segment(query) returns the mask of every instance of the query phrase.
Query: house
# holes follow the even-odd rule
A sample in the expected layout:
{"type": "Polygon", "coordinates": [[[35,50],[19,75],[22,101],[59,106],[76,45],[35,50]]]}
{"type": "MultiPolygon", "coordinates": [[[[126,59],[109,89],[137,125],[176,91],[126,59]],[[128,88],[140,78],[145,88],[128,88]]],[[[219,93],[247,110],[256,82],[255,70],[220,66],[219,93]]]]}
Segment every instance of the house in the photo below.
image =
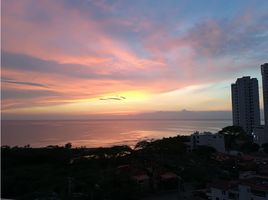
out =
{"type": "Polygon", "coordinates": [[[254,177],[252,178],[243,180],[239,185],[238,190],[239,188],[239,200],[268,200],[268,179],[266,178],[258,177],[254,177]]]}
{"type": "Polygon", "coordinates": [[[239,195],[237,190],[238,182],[236,181],[229,181],[217,180],[219,181],[215,181],[209,185],[210,189],[210,190],[207,194],[208,198],[212,200],[228,200],[230,199],[237,200],[239,199],[239,195]]]}
{"type": "Polygon", "coordinates": [[[117,167],[117,173],[122,174],[126,174],[130,176],[132,180],[133,180],[140,186],[141,190],[148,190],[150,186],[150,177],[147,172],[147,171],[143,169],[136,166],[131,166],[133,165],[125,164],[127,165],[122,165],[117,167]]]}
{"type": "Polygon", "coordinates": [[[268,200],[268,181],[267,177],[255,176],[257,177],[253,177],[246,179],[241,179],[237,181],[223,181],[219,180],[214,182],[209,186],[210,190],[207,194],[209,198],[209,199],[214,200],[268,200]]]}
{"type": "Polygon", "coordinates": [[[257,168],[257,164],[254,157],[252,156],[247,155],[243,155],[238,158],[238,162],[237,164],[240,170],[247,171],[256,171],[257,168]]]}
{"type": "Polygon", "coordinates": [[[182,181],[180,177],[179,176],[172,172],[166,171],[167,172],[163,172],[158,175],[158,183],[159,188],[164,189],[177,189],[179,184],[180,184],[181,187],[181,181],[182,181]]]}
{"type": "Polygon", "coordinates": [[[150,177],[145,173],[142,173],[134,175],[132,177],[133,181],[134,180],[142,187],[140,188],[148,189],[150,185],[150,177]]]}

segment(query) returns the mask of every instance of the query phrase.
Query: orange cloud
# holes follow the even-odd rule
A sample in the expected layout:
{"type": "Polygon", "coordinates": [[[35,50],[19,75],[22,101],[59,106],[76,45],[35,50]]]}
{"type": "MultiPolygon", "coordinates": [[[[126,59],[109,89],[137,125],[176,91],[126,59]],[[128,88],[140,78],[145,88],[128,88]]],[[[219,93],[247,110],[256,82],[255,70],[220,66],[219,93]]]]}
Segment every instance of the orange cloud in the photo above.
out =
{"type": "MultiPolygon", "coordinates": [[[[182,102],[187,102],[187,97],[173,96],[176,101],[170,100],[161,104],[156,100],[159,95],[196,85],[208,84],[213,82],[230,78],[230,71],[235,78],[242,70],[249,69],[254,60],[250,62],[234,62],[233,52],[241,52],[240,56],[246,55],[256,43],[260,45],[254,32],[263,33],[264,29],[260,25],[252,20],[252,16],[248,14],[244,17],[236,17],[228,21],[213,19],[207,20],[179,29],[184,24],[179,21],[171,26],[157,21],[150,20],[144,16],[137,16],[133,18],[113,17],[96,17],[94,11],[83,12],[74,6],[67,6],[64,1],[42,1],[38,2],[29,0],[17,1],[10,0],[2,2],[3,9],[2,16],[2,49],[3,53],[2,74],[4,97],[3,106],[4,112],[12,112],[19,109],[29,112],[35,110],[44,112],[44,108],[52,112],[62,112],[69,107],[74,111],[89,112],[93,110],[97,112],[121,112],[151,109],[164,109],[164,103],[168,109],[177,109],[177,97],[182,102]],[[101,97],[122,95],[130,95],[126,100],[118,102],[108,102],[113,105],[98,101],[101,97]],[[86,103],[90,102],[90,106],[86,103]]],[[[115,12],[115,5],[108,5],[103,2],[98,3],[94,2],[95,6],[107,12],[115,12]]],[[[204,99],[204,104],[212,99],[204,99]]],[[[196,108],[196,105],[191,104],[191,108],[196,108]]],[[[206,108],[213,109],[208,104],[206,108]]],[[[221,108],[217,104],[214,108],[221,108]]]]}

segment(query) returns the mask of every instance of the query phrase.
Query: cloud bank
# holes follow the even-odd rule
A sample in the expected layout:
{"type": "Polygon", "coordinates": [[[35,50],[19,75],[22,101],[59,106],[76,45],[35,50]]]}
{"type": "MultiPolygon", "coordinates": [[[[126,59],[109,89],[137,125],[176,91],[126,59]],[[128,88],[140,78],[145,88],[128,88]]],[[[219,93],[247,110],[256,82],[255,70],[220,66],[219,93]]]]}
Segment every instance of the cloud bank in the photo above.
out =
{"type": "MultiPolygon", "coordinates": [[[[168,95],[160,99],[167,103],[167,110],[183,109],[180,105],[192,98],[195,94],[169,96],[170,92],[184,90],[190,87],[198,87],[204,85],[214,85],[226,87],[239,76],[244,75],[260,76],[259,65],[267,61],[268,49],[268,16],[267,11],[268,3],[264,1],[253,3],[245,1],[238,1],[226,4],[222,2],[214,3],[208,0],[202,3],[187,1],[137,1],[134,5],[133,1],[68,1],[36,1],[32,0],[18,1],[11,0],[2,2],[2,76],[3,100],[2,105],[4,113],[15,113],[20,109],[29,114],[34,109],[50,106],[59,112],[63,112],[58,106],[77,103],[78,108],[85,105],[80,103],[95,102],[86,107],[89,113],[94,112],[101,113],[116,110],[108,107],[102,108],[105,101],[98,104],[99,100],[112,99],[122,103],[117,107],[120,112],[129,112],[134,106],[139,111],[158,110],[163,109],[158,100],[159,95],[168,95]],[[168,105],[173,99],[177,99],[178,104],[168,105]],[[120,95],[128,93],[128,96],[120,95]],[[96,104],[99,110],[95,110],[96,104]]],[[[196,109],[199,105],[201,110],[230,110],[230,104],[222,103],[230,100],[227,93],[223,95],[220,91],[212,90],[208,96],[215,96],[214,101],[220,102],[215,106],[211,106],[212,98],[206,98],[200,90],[200,104],[198,98],[195,105],[189,105],[189,109],[196,109]]]]}

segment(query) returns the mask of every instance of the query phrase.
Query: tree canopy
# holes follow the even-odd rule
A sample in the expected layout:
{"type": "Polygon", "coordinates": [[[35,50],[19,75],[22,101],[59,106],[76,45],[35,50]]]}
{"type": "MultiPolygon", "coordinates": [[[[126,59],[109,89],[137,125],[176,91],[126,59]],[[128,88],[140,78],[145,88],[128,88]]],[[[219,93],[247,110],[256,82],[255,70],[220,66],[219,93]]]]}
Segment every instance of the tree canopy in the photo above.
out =
{"type": "Polygon", "coordinates": [[[225,142],[225,146],[227,150],[236,150],[244,152],[247,152],[251,149],[255,151],[257,147],[255,146],[257,145],[253,145],[252,137],[245,132],[242,127],[238,126],[227,126],[217,133],[225,135],[224,136],[225,142]],[[248,148],[250,149],[245,148],[246,146],[251,148],[248,148]]]}

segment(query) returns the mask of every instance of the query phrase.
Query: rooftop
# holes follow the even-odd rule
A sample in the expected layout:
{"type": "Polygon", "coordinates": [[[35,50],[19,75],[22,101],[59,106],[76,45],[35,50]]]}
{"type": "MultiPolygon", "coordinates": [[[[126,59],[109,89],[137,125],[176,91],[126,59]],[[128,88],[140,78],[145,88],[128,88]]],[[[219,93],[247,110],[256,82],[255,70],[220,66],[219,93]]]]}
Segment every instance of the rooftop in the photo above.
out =
{"type": "Polygon", "coordinates": [[[268,192],[268,178],[255,177],[253,178],[242,180],[240,184],[243,185],[250,186],[252,189],[264,191],[268,192]]]}
{"type": "Polygon", "coordinates": [[[237,187],[239,182],[237,181],[230,181],[219,180],[215,181],[208,185],[210,186],[208,187],[220,189],[225,191],[232,188],[236,188],[237,187]]]}

